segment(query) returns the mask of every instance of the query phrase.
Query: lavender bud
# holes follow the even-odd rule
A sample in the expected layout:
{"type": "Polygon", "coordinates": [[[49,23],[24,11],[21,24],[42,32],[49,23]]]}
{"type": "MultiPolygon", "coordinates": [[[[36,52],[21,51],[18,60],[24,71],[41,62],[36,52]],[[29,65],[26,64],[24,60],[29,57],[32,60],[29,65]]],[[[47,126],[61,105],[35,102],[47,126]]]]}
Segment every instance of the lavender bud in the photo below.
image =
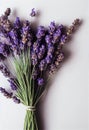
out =
{"type": "Polygon", "coordinates": [[[9,36],[5,33],[3,29],[0,28],[0,30],[3,32],[0,32],[0,42],[6,44],[7,45],[11,45],[11,42],[9,36]]]}
{"type": "Polygon", "coordinates": [[[21,22],[19,18],[20,17],[16,17],[16,19],[14,23],[14,27],[17,29],[20,29],[21,27],[21,22]]]}
{"type": "Polygon", "coordinates": [[[44,58],[43,61],[42,59],[39,65],[39,69],[42,71],[45,70],[46,64],[46,62],[44,58]]]}
{"type": "Polygon", "coordinates": [[[40,86],[44,85],[44,79],[42,78],[38,78],[37,80],[38,82],[39,87],[40,86]]]}
{"type": "Polygon", "coordinates": [[[30,14],[31,18],[32,17],[36,16],[36,12],[34,8],[33,8],[30,14]]]}
{"type": "Polygon", "coordinates": [[[23,22],[23,25],[21,33],[22,41],[23,44],[25,44],[30,40],[31,42],[31,37],[32,39],[30,32],[30,24],[28,20],[27,20],[23,22]]]}
{"type": "Polygon", "coordinates": [[[10,77],[10,72],[7,67],[1,64],[0,66],[0,70],[3,74],[4,76],[9,77],[10,77]]]}
{"type": "Polygon", "coordinates": [[[75,26],[79,25],[81,21],[79,21],[81,20],[77,18],[77,20],[76,18],[72,24],[75,26]]]}
{"type": "Polygon", "coordinates": [[[9,81],[11,89],[13,90],[17,90],[17,87],[13,78],[11,78],[7,81],[9,81]]]}
{"type": "Polygon", "coordinates": [[[50,46],[49,48],[48,46],[48,50],[47,55],[52,55],[54,51],[54,47],[53,46],[50,46]]]}
{"type": "Polygon", "coordinates": [[[52,41],[52,36],[48,35],[46,35],[45,39],[46,43],[51,43],[52,41]]]}
{"type": "Polygon", "coordinates": [[[56,29],[56,27],[55,22],[51,22],[49,28],[49,30],[48,30],[51,35],[53,34],[56,29]]]}
{"type": "Polygon", "coordinates": [[[39,40],[41,38],[46,35],[45,34],[46,31],[44,26],[39,26],[38,29],[36,36],[39,40]]]}
{"type": "Polygon", "coordinates": [[[8,7],[5,12],[5,15],[8,16],[10,15],[11,11],[10,7],[9,9],[8,7]]]}
{"type": "Polygon", "coordinates": [[[56,58],[55,61],[55,66],[58,67],[60,63],[61,62],[62,62],[64,58],[64,54],[63,53],[59,53],[56,58]]]}
{"type": "Polygon", "coordinates": [[[32,78],[35,80],[37,78],[38,72],[39,71],[35,70],[34,71],[32,74],[32,78]]]}
{"type": "Polygon", "coordinates": [[[61,30],[61,32],[64,27],[62,24],[58,26],[57,29],[57,30],[61,30]]]}
{"type": "Polygon", "coordinates": [[[62,35],[61,40],[62,43],[65,43],[67,39],[67,36],[66,35],[62,35]]]}
{"type": "Polygon", "coordinates": [[[65,54],[61,53],[57,56],[57,61],[60,62],[64,59],[64,55],[65,54]]]}
{"type": "Polygon", "coordinates": [[[41,45],[40,49],[39,47],[38,59],[42,59],[44,57],[46,50],[44,45],[41,45]]]}
{"type": "Polygon", "coordinates": [[[15,96],[12,97],[14,102],[18,104],[20,103],[20,99],[19,99],[15,96]]]}
{"type": "Polygon", "coordinates": [[[55,72],[57,68],[56,68],[55,64],[51,64],[50,66],[49,73],[51,75],[53,75],[55,72]]]}
{"type": "Polygon", "coordinates": [[[9,54],[10,53],[8,45],[4,44],[5,43],[0,43],[0,54],[1,54],[5,57],[7,57],[9,54]]]}
{"type": "Polygon", "coordinates": [[[52,62],[52,56],[51,58],[48,54],[47,57],[45,59],[47,63],[48,64],[52,62]]]}
{"type": "Polygon", "coordinates": [[[12,98],[13,93],[11,92],[12,93],[7,92],[4,88],[0,87],[1,94],[2,92],[4,96],[8,98],[12,98]]]}
{"type": "Polygon", "coordinates": [[[39,52],[39,43],[37,42],[36,41],[33,45],[33,51],[37,53],[39,52]]]}
{"type": "Polygon", "coordinates": [[[37,56],[35,52],[33,50],[31,53],[31,59],[33,60],[37,59],[37,56]]]}
{"type": "Polygon", "coordinates": [[[62,30],[58,30],[53,34],[53,38],[52,42],[55,43],[56,43],[60,41],[61,31],[62,30]]]}
{"type": "Polygon", "coordinates": [[[32,61],[32,65],[36,66],[38,62],[37,59],[33,59],[32,61]]]}

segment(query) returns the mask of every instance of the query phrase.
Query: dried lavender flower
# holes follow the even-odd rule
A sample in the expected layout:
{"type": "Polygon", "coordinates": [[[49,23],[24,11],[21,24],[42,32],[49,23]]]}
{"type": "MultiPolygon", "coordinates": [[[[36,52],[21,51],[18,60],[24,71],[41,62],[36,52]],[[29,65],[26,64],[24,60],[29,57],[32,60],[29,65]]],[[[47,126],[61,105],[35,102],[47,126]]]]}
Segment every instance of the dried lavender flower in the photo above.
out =
{"type": "Polygon", "coordinates": [[[44,26],[39,26],[37,32],[36,36],[39,40],[40,39],[44,36],[45,36],[45,34],[46,30],[44,26]]]}
{"type": "Polygon", "coordinates": [[[10,72],[6,66],[1,64],[0,66],[0,70],[3,74],[4,76],[9,77],[10,77],[11,73],[10,75],[10,72]]]}
{"type": "Polygon", "coordinates": [[[17,90],[17,87],[13,78],[12,78],[8,79],[8,80],[10,84],[11,89],[13,90],[17,90]]]}
{"type": "Polygon", "coordinates": [[[56,28],[56,25],[54,21],[50,23],[49,30],[48,30],[51,35],[55,32],[56,28]]]}
{"type": "Polygon", "coordinates": [[[10,7],[9,9],[8,7],[5,12],[5,15],[8,16],[10,15],[11,11],[10,7]]]}
{"type": "Polygon", "coordinates": [[[39,65],[39,67],[40,71],[41,71],[45,70],[46,64],[46,60],[44,59],[42,60],[41,61],[39,65]]]}
{"type": "Polygon", "coordinates": [[[60,64],[60,62],[62,62],[64,58],[64,54],[63,53],[59,53],[55,59],[55,65],[57,68],[60,64]]]}
{"type": "Polygon", "coordinates": [[[40,79],[37,79],[39,87],[40,86],[44,85],[44,79],[43,78],[38,78],[40,79]]]}
{"type": "Polygon", "coordinates": [[[34,81],[37,77],[39,73],[37,70],[37,68],[33,71],[32,75],[32,79],[33,77],[34,81]]]}
{"type": "Polygon", "coordinates": [[[57,69],[55,65],[56,64],[51,64],[50,67],[49,72],[49,76],[53,75],[56,71],[57,69]]]}
{"type": "Polygon", "coordinates": [[[61,43],[65,43],[67,39],[67,36],[66,35],[62,35],[61,39],[61,43]]]}
{"type": "Polygon", "coordinates": [[[19,99],[15,96],[12,97],[12,98],[15,103],[19,104],[20,103],[20,99],[19,99]]]}
{"type": "Polygon", "coordinates": [[[30,16],[32,17],[36,16],[37,13],[36,12],[34,7],[31,11],[30,16]]]}
{"type": "Polygon", "coordinates": [[[8,98],[12,98],[13,93],[11,92],[7,92],[4,88],[0,87],[1,94],[2,92],[4,96],[8,98]]]}
{"type": "Polygon", "coordinates": [[[10,51],[8,45],[4,44],[5,43],[0,43],[0,54],[1,54],[5,57],[7,57],[9,55],[10,51]]]}
{"type": "Polygon", "coordinates": [[[51,35],[46,35],[45,38],[46,43],[51,43],[53,38],[51,35]]]}
{"type": "Polygon", "coordinates": [[[22,29],[21,28],[22,25],[19,17],[16,17],[16,19],[14,23],[14,28],[18,29],[22,29]]]}

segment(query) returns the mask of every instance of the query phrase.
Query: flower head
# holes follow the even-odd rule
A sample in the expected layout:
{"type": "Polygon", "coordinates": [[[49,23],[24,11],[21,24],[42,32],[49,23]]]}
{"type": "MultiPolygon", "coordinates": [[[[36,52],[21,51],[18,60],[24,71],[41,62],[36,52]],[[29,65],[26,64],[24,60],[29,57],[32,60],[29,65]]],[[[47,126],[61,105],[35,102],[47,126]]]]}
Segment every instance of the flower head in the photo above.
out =
{"type": "Polygon", "coordinates": [[[4,96],[8,98],[12,98],[13,94],[12,92],[9,92],[4,89],[5,88],[0,87],[1,94],[2,92],[4,96]]]}
{"type": "Polygon", "coordinates": [[[38,82],[39,87],[40,86],[44,85],[44,79],[42,78],[38,78],[37,80],[38,82]]]}
{"type": "Polygon", "coordinates": [[[30,16],[32,17],[36,16],[36,12],[34,7],[31,11],[30,16]]]}
{"type": "Polygon", "coordinates": [[[58,30],[53,34],[53,38],[52,42],[55,43],[56,43],[60,41],[61,31],[62,30],[58,30]]]}
{"type": "Polygon", "coordinates": [[[53,34],[56,29],[56,25],[54,21],[50,23],[49,29],[49,33],[52,34],[53,34]]]}
{"type": "Polygon", "coordinates": [[[14,23],[14,28],[19,29],[21,28],[21,22],[19,18],[20,17],[16,17],[16,19],[14,23]]]}
{"type": "Polygon", "coordinates": [[[62,35],[61,40],[62,43],[65,43],[67,39],[67,36],[66,35],[62,35]]]}
{"type": "Polygon", "coordinates": [[[5,43],[0,43],[0,54],[1,54],[5,57],[7,57],[9,54],[10,53],[8,45],[4,44],[5,43]]]}
{"type": "Polygon", "coordinates": [[[51,43],[53,38],[51,35],[46,35],[45,39],[46,43],[51,43]]]}
{"type": "Polygon", "coordinates": [[[0,66],[0,70],[3,74],[4,76],[9,77],[10,77],[11,73],[10,75],[10,72],[6,66],[1,64],[0,66]]]}
{"type": "Polygon", "coordinates": [[[39,40],[40,39],[44,36],[45,36],[45,34],[46,30],[44,26],[39,26],[38,29],[36,36],[39,40]]]}
{"type": "Polygon", "coordinates": [[[33,71],[32,76],[32,77],[34,80],[38,77],[37,76],[39,73],[37,69],[37,68],[33,71]]]}
{"type": "Polygon", "coordinates": [[[46,60],[45,59],[41,60],[41,61],[39,65],[39,69],[42,71],[45,70],[46,64],[46,60]]]}
{"type": "Polygon", "coordinates": [[[51,56],[47,55],[47,57],[45,59],[47,63],[48,64],[52,62],[52,54],[51,56]]]}
{"type": "Polygon", "coordinates": [[[10,15],[11,11],[10,7],[9,9],[8,7],[5,12],[5,15],[8,16],[10,15]]]}

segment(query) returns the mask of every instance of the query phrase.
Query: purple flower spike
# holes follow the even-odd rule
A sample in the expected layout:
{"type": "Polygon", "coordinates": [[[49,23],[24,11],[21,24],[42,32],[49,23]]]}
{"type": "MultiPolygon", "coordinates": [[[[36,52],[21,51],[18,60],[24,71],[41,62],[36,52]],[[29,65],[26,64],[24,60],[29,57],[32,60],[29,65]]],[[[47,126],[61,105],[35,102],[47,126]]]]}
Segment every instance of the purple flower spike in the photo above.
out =
{"type": "Polygon", "coordinates": [[[53,34],[56,28],[55,22],[51,22],[49,28],[49,33],[52,34],[53,34]]]}
{"type": "Polygon", "coordinates": [[[0,42],[6,44],[6,45],[10,45],[11,44],[10,39],[8,36],[9,35],[5,33],[3,29],[0,28],[0,42]]]}
{"type": "Polygon", "coordinates": [[[51,63],[52,59],[53,58],[47,55],[46,60],[47,64],[51,63]]]}
{"type": "Polygon", "coordinates": [[[52,41],[52,36],[48,35],[46,35],[45,39],[46,43],[51,43],[52,41]]]}
{"type": "Polygon", "coordinates": [[[38,72],[39,71],[35,70],[34,71],[32,74],[32,78],[35,80],[37,78],[38,72]]]}
{"type": "Polygon", "coordinates": [[[30,24],[28,20],[27,20],[23,22],[23,25],[21,33],[23,33],[21,35],[22,39],[22,43],[25,44],[29,41],[31,41],[32,35],[31,37],[30,30],[30,24]]]}
{"type": "Polygon", "coordinates": [[[10,8],[7,8],[7,9],[4,14],[4,16],[3,14],[0,18],[0,26],[7,32],[8,32],[12,29],[12,25],[10,20],[8,19],[8,15],[9,17],[11,10],[10,12],[10,8]]]}
{"type": "Polygon", "coordinates": [[[52,46],[51,45],[48,49],[48,55],[54,54],[53,53],[54,51],[54,47],[52,46]]]}
{"type": "Polygon", "coordinates": [[[1,94],[2,93],[3,93],[5,97],[10,98],[12,98],[13,93],[11,92],[12,93],[7,92],[4,88],[0,87],[1,94]]]}
{"type": "Polygon", "coordinates": [[[44,57],[46,49],[44,45],[41,45],[40,49],[39,47],[39,53],[36,55],[38,55],[38,59],[42,59],[44,57]]]}
{"type": "Polygon", "coordinates": [[[11,11],[10,7],[9,9],[8,7],[5,12],[5,15],[8,16],[10,15],[11,11]]]}
{"type": "Polygon", "coordinates": [[[61,30],[57,30],[53,35],[53,39],[52,42],[55,43],[59,42],[61,34],[61,30]]]}
{"type": "Polygon", "coordinates": [[[36,35],[39,40],[41,38],[46,35],[45,34],[46,31],[44,26],[40,26],[39,25],[38,30],[36,35]]]}
{"type": "MultiPolygon", "coordinates": [[[[51,42],[50,44],[49,42],[48,47],[47,57],[49,57],[52,59],[53,57],[54,50],[55,48],[53,44],[51,42]]],[[[49,58],[47,58],[47,59],[48,59],[49,58]]]]}
{"type": "Polygon", "coordinates": [[[37,65],[38,62],[37,59],[33,59],[32,62],[33,67],[34,66],[37,65]]]}
{"type": "Polygon", "coordinates": [[[8,56],[10,52],[8,47],[9,46],[3,43],[0,43],[0,54],[1,54],[5,57],[7,57],[8,56]]]}
{"type": "Polygon", "coordinates": [[[33,45],[33,51],[37,53],[39,52],[39,43],[37,42],[36,41],[33,45]]]}
{"type": "Polygon", "coordinates": [[[14,27],[17,29],[21,28],[21,22],[19,18],[20,17],[16,17],[16,19],[14,23],[14,27]]]}
{"type": "Polygon", "coordinates": [[[62,35],[61,40],[61,42],[65,43],[67,39],[67,36],[66,35],[62,35]]]}
{"type": "Polygon", "coordinates": [[[5,91],[5,89],[1,87],[0,86],[0,90],[3,94],[5,91]]]}
{"type": "Polygon", "coordinates": [[[33,51],[31,54],[31,59],[36,59],[37,57],[36,53],[33,51]]]}
{"type": "Polygon", "coordinates": [[[42,59],[43,57],[42,53],[40,51],[38,54],[38,59],[42,59]]]}
{"type": "Polygon", "coordinates": [[[4,76],[9,77],[10,77],[10,72],[7,67],[1,64],[0,66],[0,70],[3,74],[4,76]]]}
{"type": "Polygon", "coordinates": [[[58,26],[57,30],[62,30],[64,27],[62,24],[58,26]]]}
{"type": "Polygon", "coordinates": [[[38,78],[40,79],[37,79],[39,87],[40,86],[44,85],[44,79],[43,78],[38,78]]]}
{"type": "Polygon", "coordinates": [[[16,30],[12,29],[14,30],[11,30],[9,33],[10,38],[11,37],[13,44],[15,44],[17,47],[18,43],[18,36],[16,30]]]}
{"type": "Polygon", "coordinates": [[[34,65],[36,65],[38,61],[37,59],[37,55],[36,52],[33,51],[31,54],[31,58],[33,66],[34,65]]]}
{"type": "Polygon", "coordinates": [[[46,60],[45,59],[41,60],[41,61],[39,65],[39,69],[42,71],[45,69],[46,65],[46,60]]]}
{"type": "Polygon", "coordinates": [[[35,8],[33,8],[30,14],[31,18],[32,17],[36,16],[36,13],[35,8]]]}

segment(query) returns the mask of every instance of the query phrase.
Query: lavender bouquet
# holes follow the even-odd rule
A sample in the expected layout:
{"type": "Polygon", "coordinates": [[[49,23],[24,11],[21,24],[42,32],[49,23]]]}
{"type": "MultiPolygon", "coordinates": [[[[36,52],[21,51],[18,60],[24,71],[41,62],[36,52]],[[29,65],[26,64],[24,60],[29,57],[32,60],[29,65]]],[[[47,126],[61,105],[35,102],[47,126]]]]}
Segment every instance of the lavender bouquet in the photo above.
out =
{"type": "MultiPolygon", "coordinates": [[[[68,42],[71,35],[76,29],[79,24],[80,24],[80,20],[78,19],[74,20],[74,21],[71,26],[67,27],[61,24],[62,25],[56,25],[55,22],[51,22],[49,26],[48,27],[40,26],[33,29],[31,22],[27,20],[22,21],[18,16],[15,21],[11,22],[8,18],[8,15],[9,17],[11,11],[9,7],[5,12],[0,18],[0,69],[3,74],[7,77],[9,84],[10,82],[11,91],[8,92],[5,88],[1,87],[0,88],[1,93],[3,93],[7,98],[11,98],[15,102],[19,104],[20,103],[24,104],[27,108],[25,120],[24,125],[24,130],[38,130],[38,127],[35,113],[37,105],[47,87],[47,85],[50,79],[52,74],[59,68],[61,62],[63,61],[64,57],[63,49],[62,49],[65,43],[68,42]],[[7,64],[7,62],[8,58],[13,69],[11,69],[7,64]]],[[[31,15],[32,17],[36,16],[36,14],[35,9],[32,9],[31,15]]]]}

